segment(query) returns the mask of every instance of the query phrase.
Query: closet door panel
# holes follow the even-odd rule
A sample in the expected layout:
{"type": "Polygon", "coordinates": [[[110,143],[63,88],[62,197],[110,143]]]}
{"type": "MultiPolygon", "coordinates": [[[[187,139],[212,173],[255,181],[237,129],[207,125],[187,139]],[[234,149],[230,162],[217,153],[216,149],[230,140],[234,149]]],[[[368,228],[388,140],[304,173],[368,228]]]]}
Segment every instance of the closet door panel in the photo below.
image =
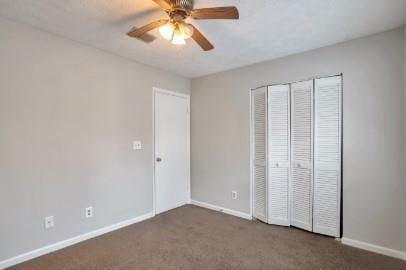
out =
{"type": "Polygon", "coordinates": [[[314,168],[315,172],[314,185],[314,204],[313,231],[322,234],[338,237],[340,236],[341,198],[341,137],[342,121],[341,117],[342,89],[342,81],[341,76],[319,79],[315,80],[315,157],[314,168]]]}
{"type": "Polygon", "coordinates": [[[253,206],[253,216],[262,221],[267,222],[267,185],[267,138],[268,134],[267,129],[268,128],[267,121],[267,88],[265,87],[252,91],[252,115],[252,123],[253,163],[253,187],[254,191],[253,206]]]}
{"type": "Polygon", "coordinates": [[[313,80],[291,84],[291,104],[292,108],[291,117],[292,121],[291,140],[291,211],[291,225],[307,230],[312,231],[313,215],[313,80]]]}
{"type": "Polygon", "coordinates": [[[269,121],[269,204],[268,223],[273,224],[286,226],[290,226],[289,204],[290,148],[290,85],[278,85],[268,87],[269,121]]]}

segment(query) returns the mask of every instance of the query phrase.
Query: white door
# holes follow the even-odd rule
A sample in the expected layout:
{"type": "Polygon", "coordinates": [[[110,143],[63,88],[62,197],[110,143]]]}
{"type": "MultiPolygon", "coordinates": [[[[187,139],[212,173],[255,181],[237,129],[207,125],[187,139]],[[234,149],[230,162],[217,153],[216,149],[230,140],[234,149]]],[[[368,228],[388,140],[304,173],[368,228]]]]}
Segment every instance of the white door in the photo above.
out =
{"type": "Polygon", "coordinates": [[[158,214],[183,205],[189,203],[189,169],[190,165],[189,161],[190,157],[189,139],[190,133],[189,97],[179,94],[161,90],[154,90],[154,102],[155,148],[155,212],[158,214]]]}
{"type": "Polygon", "coordinates": [[[272,224],[288,226],[290,225],[289,207],[290,149],[290,85],[276,85],[268,87],[269,111],[268,115],[269,123],[269,173],[269,204],[268,223],[272,224]]]}
{"type": "Polygon", "coordinates": [[[291,100],[292,114],[291,119],[292,123],[291,134],[291,177],[292,181],[291,186],[291,225],[297,227],[307,230],[312,231],[312,226],[313,214],[312,210],[313,206],[313,80],[291,84],[291,100]]]}
{"type": "Polygon", "coordinates": [[[314,169],[314,202],[313,231],[322,234],[338,237],[340,236],[341,200],[341,128],[342,80],[340,75],[335,77],[325,78],[315,80],[315,146],[314,169]]]}
{"type": "Polygon", "coordinates": [[[252,131],[252,144],[253,170],[252,174],[254,187],[253,210],[253,215],[256,219],[267,222],[267,148],[267,88],[264,87],[259,89],[252,91],[252,110],[251,115],[252,131]]]}

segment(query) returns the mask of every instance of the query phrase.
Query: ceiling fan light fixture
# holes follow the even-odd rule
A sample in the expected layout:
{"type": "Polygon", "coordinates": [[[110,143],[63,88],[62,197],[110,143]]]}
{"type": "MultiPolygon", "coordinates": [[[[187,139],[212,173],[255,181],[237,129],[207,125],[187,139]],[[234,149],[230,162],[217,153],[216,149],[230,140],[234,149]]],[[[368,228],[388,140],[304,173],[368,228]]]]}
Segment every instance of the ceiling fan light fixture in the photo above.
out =
{"type": "Polygon", "coordinates": [[[168,40],[172,40],[174,36],[175,28],[176,28],[174,24],[171,22],[166,23],[168,24],[162,25],[159,29],[159,33],[160,31],[161,36],[168,40]]]}
{"type": "Polygon", "coordinates": [[[182,35],[184,39],[188,39],[191,38],[194,32],[194,31],[193,27],[189,24],[185,23],[181,23],[180,25],[179,23],[179,29],[182,34],[182,35]]]}
{"type": "Polygon", "coordinates": [[[185,45],[186,43],[184,38],[183,35],[179,29],[176,29],[174,32],[173,38],[172,40],[172,44],[177,45],[185,45]]]}

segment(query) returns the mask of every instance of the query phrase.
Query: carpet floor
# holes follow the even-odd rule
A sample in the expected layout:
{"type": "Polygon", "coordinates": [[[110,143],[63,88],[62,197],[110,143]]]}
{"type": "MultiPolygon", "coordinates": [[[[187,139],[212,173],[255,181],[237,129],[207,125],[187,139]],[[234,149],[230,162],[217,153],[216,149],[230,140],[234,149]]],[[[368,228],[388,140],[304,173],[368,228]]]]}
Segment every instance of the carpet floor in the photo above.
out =
{"type": "Polygon", "coordinates": [[[9,269],[52,270],[80,269],[93,270],[115,269],[119,270],[136,269],[370,269],[406,269],[406,262],[392,258],[372,253],[343,245],[334,239],[310,233],[296,229],[267,225],[257,221],[249,221],[194,206],[188,205],[170,211],[143,222],[127,227],[15,266],[9,269]]]}

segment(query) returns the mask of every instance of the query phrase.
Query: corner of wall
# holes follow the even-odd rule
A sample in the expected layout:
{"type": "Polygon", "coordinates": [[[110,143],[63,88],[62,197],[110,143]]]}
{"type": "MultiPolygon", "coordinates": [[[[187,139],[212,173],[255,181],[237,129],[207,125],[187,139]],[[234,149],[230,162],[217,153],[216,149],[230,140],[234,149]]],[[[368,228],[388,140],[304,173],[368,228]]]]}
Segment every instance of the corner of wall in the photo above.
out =
{"type": "MultiPolygon", "coordinates": [[[[404,119],[405,123],[404,140],[403,144],[405,149],[404,150],[404,164],[405,162],[404,171],[404,189],[406,192],[406,24],[404,27],[404,76],[404,90],[405,88],[404,95],[404,107],[405,115],[404,119]]],[[[404,224],[403,228],[405,228],[405,232],[403,233],[405,246],[404,245],[404,250],[406,253],[406,208],[404,208],[404,219],[403,217],[404,224]]],[[[406,205],[406,196],[403,196],[404,200],[405,200],[404,204],[406,205]]],[[[406,256],[405,259],[406,261],[406,256]]]]}

